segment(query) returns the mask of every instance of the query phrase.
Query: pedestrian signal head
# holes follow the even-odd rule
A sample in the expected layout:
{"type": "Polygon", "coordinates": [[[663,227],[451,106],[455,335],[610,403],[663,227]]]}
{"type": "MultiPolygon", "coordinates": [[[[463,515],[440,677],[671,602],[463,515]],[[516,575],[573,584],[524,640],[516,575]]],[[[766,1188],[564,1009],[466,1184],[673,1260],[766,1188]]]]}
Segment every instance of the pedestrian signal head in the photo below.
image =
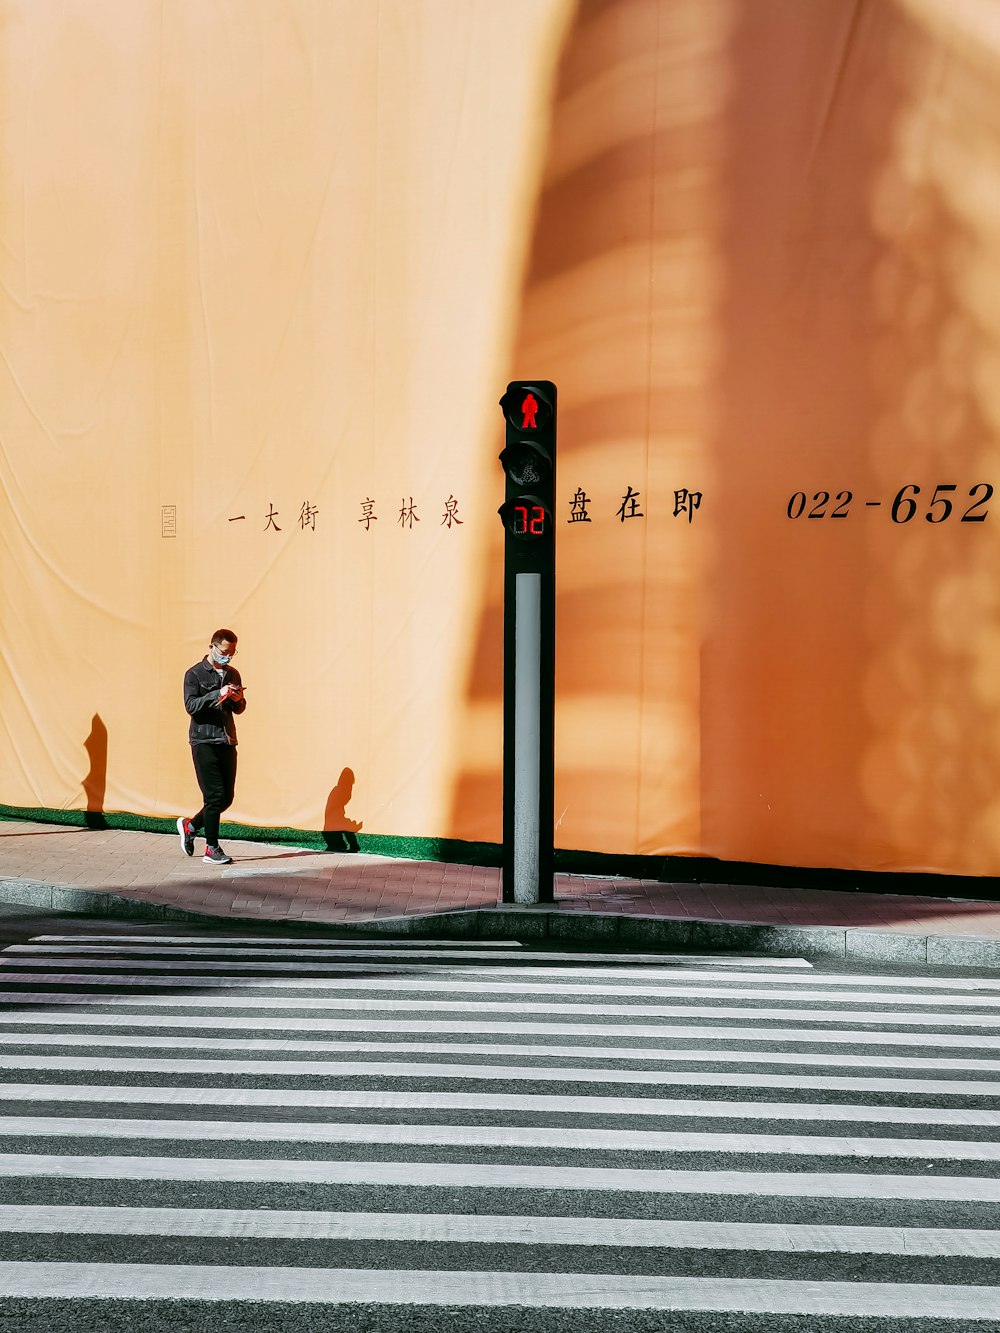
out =
{"type": "Polygon", "coordinates": [[[550,380],[511,382],[500,401],[506,421],[505,445],[499,456],[506,478],[505,501],[498,511],[508,534],[523,541],[543,543],[553,537],[555,470],[556,387],[550,380]]]}

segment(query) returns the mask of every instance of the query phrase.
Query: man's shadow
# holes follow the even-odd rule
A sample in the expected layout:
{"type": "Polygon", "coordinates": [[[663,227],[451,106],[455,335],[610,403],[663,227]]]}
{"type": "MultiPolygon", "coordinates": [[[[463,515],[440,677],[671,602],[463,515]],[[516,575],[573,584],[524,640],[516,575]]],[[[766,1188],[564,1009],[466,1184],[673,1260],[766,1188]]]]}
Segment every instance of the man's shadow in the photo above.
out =
{"type": "Polygon", "coordinates": [[[344,768],[336,786],[330,791],[325,807],[323,836],[327,850],[339,852],[359,852],[359,846],[356,834],[362,829],[363,823],[352,820],[346,814],[346,806],[351,799],[356,776],[350,768],[344,768]]]}
{"type": "Polygon", "coordinates": [[[107,729],[99,714],[94,714],[90,733],[83,744],[88,755],[90,767],[82,782],[85,801],[84,821],[88,829],[105,830],[109,827],[104,816],[107,776],[108,736],[107,729]]]}

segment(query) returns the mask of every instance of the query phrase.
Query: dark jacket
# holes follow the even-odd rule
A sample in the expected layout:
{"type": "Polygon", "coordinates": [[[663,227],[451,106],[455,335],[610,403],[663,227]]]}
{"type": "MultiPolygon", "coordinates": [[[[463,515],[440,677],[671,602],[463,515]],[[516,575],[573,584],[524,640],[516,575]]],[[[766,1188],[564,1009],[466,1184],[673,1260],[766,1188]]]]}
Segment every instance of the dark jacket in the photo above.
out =
{"type": "Polygon", "coordinates": [[[221,682],[216,668],[205,658],[188,669],[184,677],[183,691],[185,708],[190,717],[189,743],[238,744],[233,714],[243,714],[246,707],[246,699],[236,702],[228,699],[219,705],[219,697],[223,684],[241,685],[240,673],[231,665],[224,668],[224,676],[221,682]]]}

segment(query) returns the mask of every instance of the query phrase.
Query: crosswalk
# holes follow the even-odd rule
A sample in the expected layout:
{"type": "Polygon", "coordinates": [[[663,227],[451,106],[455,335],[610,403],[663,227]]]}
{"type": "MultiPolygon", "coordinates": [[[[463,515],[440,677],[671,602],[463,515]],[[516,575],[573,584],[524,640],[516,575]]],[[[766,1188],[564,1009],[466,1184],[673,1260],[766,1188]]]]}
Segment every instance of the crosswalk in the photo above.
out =
{"type": "Polygon", "coordinates": [[[40,936],[0,953],[0,1329],[65,1327],[232,1328],[240,1312],[257,1328],[455,1329],[485,1322],[491,1330],[639,1330],[1000,1329],[1000,977],[818,970],[802,959],[616,953],[492,943],[134,929],[40,936]]]}

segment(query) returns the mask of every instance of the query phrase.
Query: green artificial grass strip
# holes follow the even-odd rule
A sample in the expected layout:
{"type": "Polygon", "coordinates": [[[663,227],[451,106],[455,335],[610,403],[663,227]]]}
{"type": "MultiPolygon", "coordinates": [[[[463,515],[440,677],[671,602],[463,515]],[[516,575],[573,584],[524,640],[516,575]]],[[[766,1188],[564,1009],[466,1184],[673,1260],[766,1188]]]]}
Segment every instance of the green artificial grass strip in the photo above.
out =
{"type": "MultiPolygon", "coordinates": [[[[502,866],[501,844],[431,837],[307,830],[285,827],[263,827],[224,822],[220,826],[220,838],[262,842],[317,850],[358,851],[395,858],[494,867],[502,866]]],[[[75,826],[176,834],[175,820],[114,811],[94,812],[0,805],[0,818],[75,826]]],[[[555,868],[559,872],[659,880],[665,865],[664,857],[601,853],[556,849],[554,855],[555,868]]],[[[689,858],[669,858],[686,870],[689,858]]]]}
{"type": "MultiPolygon", "coordinates": [[[[223,838],[269,843],[323,851],[353,852],[359,851],[396,858],[498,867],[503,857],[499,844],[427,837],[368,834],[336,830],[325,831],[305,830],[288,827],[264,827],[222,822],[219,835],[223,838]]],[[[170,818],[142,816],[127,812],[109,811],[94,812],[37,807],[24,807],[0,804],[0,819],[18,820],[92,829],[119,829],[176,835],[176,821],[170,818]]]]}
{"type": "Polygon", "coordinates": [[[23,807],[0,804],[0,819],[29,821],[84,828],[121,828],[140,831],[165,832],[177,828],[171,820],[114,812],[96,812],[38,807],[23,807]]]}

